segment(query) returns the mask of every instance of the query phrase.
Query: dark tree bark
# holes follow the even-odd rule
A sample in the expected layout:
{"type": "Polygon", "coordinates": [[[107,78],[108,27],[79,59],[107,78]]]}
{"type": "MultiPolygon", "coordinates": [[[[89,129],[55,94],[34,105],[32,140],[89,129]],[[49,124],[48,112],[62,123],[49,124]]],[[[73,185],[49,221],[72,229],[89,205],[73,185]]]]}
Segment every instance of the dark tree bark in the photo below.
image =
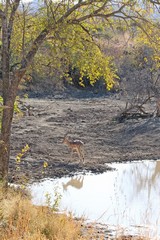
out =
{"type": "MultiPolygon", "coordinates": [[[[16,97],[18,89],[18,86],[21,79],[25,72],[26,71],[23,71],[19,73],[15,73],[14,76],[13,76],[8,79],[12,82],[5,88],[4,89],[3,94],[4,106],[2,120],[1,134],[0,147],[0,177],[3,181],[5,187],[8,181],[8,171],[10,156],[10,144],[11,128],[13,116],[14,108],[14,104],[16,97]]],[[[3,81],[8,80],[7,78],[3,78],[3,81]]]]}
{"type": "Polygon", "coordinates": [[[0,16],[2,23],[2,70],[3,92],[3,112],[1,128],[0,143],[0,181],[2,181],[4,186],[7,186],[8,180],[8,171],[10,156],[10,147],[11,127],[13,118],[14,110],[14,105],[16,98],[20,81],[24,75],[28,67],[31,63],[37,51],[41,44],[44,40],[49,32],[49,29],[44,29],[35,40],[32,45],[31,49],[26,56],[22,59],[19,70],[13,71],[15,72],[10,72],[10,61],[9,57],[10,51],[10,44],[13,26],[14,16],[19,5],[20,0],[15,0],[9,19],[7,19],[8,13],[8,6],[6,1],[6,7],[4,11],[0,10],[0,16]]]}
{"type": "Polygon", "coordinates": [[[7,3],[6,6],[5,12],[1,11],[2,27],[2,70],[3,90],[3,104],[6,108],[3,111],[2,123],[1,130],[0,152],[0,179],[3,179],[5,183],[7,182],[8,170],[8,166],[10,150],[10,123],[12,120],[11,116],[10,118],[10,112],[12,116],[12,113],[13,109],[8,98],[9,94],[10,77],[9,74],[9,47],[8,36],[7,15],[7,3]]]}
{"type": "Polygon", "coordinates": [[[160,117],[160,98],[158,98],[156,104],[156,112],[157,110],[156,115],[158,117],[160,117]]]}
{"type": "Polygon", "coordinates": [[[10,146],[11,126],[13,117],[14,107],[14,103],[16,98],[18,87],[20,80],[24,73],[24,71],[21,71],[21,74],[17,73],[16,72],[11,74],[10,71],[10,43],[13,25],[14,17],[19,4],[20,0],[15,0],[9,19],[7,18],[8,14],[9,1],[6,1],[6,3],[4,11],[0,10],[0,15],[2,23],[2,72],[3,90],[2,95],[3,93],[3,112],[1,128],[0,143],[0,179],[3,180],[3,185],[4,183],[5,187],[8,181],[8,170],[10,155],[10,146]]]}

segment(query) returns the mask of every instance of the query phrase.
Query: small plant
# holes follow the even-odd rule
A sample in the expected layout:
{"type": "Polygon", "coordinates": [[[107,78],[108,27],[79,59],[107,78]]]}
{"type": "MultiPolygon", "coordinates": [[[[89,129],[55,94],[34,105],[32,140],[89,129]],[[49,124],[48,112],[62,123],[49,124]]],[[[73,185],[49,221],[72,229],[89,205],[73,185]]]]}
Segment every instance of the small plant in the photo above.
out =
{"type": "Polygon", "coordinates": [[[48,207],[54,211],[58,211],[60,202],[62,197],[61,193],[58,191],[58,186],[56,186],[54,190],[54,201],[52,204],[51,198],[51,194],[47,193],[46,192],[45,198],[46,196],[46,202],[48,207]]]}
{"type": "MultiPolygon", "coordinates": [[[[22,157],[24,157],[24,155],[28,152],[30,148],[28,144],[27,144],[20,150],[22,151],[18,153],[16,157],[16,172],[19,173],[20,169],[21,171],[20,164],[22,160],[22,157]]],[[[22,176],[21,173],[19,177],[18,175],[18,183],[22,184],[21,185],[21,188],[25,188],[27,181],[28,183],[28,178],[23,174],[22,176]]]]}
{"type": "Polygon", "coordinates": [[[25,153],[29,151],[30,148],[28,144],[26,144],[22,149],[20,153],[17,154],[16,159],[16,163],[20,163],[22,158],[25,154],[25,153]]]}
{"type": "Polygon", "coordinates": [[[48,163],[49,162],[45,161],[44,160],[41,173],[44,174],[45,174],[46,170],[48,167],[48,163]]]}

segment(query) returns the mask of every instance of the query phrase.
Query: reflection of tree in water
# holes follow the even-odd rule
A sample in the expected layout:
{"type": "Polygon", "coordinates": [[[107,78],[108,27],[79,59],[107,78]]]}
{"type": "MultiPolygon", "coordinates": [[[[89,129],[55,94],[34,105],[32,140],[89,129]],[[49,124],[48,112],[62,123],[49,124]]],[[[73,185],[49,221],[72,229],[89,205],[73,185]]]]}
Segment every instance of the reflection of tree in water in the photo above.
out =
{"type": "Polygon", "coordinates": [[[154,189],[158,191],[160,189],[158,184],[156,184],[157,181],[160,177],[160,161],[155,161],[153,162],[148,161],[144,162],[141,162],[134,164],[131,163],[131,167],[128,171],[128,169],[125,169],[123,172],[122,182],[123,181],[127,179],[128,182],[131,181],[131,184],[134,186],[133,197],[137,195],[142,191],[146,189],[148,189],[148,199],[150,198],[151,190],[154,189]]]}
{"type": "Polygon", "coordinates": [[[66,183],[62,183],[63,189],[65,191],[67,191],[68,187],[71,186],[77,189],[81,189],[83,186],[83,184],[84,176],[75,176],[77,177],[73,177],[66,183]]]}

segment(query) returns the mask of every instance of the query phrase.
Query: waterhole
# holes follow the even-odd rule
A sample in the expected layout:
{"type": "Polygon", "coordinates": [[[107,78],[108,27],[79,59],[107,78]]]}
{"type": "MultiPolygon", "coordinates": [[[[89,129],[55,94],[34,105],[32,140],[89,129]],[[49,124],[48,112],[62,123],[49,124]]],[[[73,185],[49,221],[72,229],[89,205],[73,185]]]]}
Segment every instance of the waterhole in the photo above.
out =
{"type": "Polygon", "coordinates": [[[140,162],[138,161],[123,163],[116,163],[108,165],[117,170],[113,171],[109,171],[102,174],[93,175],[89,173],[85,175],[79,173],[72,177],[61,178],[57,179],[44,179],[39,183],[33,183],[30,187],[33,203],[39,205],[45,205],[48,201],[52,204],[54,204],[56,198],[61,196],[59,207],[60,211],[72,212],[75,217],[84,217],[87,221],[96,222],[117,228],[122,228],[134,234],[144,234],[150,237],[160,236],[160,160],[154,161],[145,160],[140,162]]]}

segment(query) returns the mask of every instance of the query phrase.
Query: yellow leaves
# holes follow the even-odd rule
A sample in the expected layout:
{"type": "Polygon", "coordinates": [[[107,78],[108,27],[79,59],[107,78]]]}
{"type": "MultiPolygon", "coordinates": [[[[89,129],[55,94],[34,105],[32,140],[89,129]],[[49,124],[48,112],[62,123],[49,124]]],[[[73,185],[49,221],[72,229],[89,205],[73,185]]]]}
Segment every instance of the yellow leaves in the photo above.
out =
{"type": "MultiPolygon", "coordinates": [[[[153,53],[152,58],[153,62],[155,62],[155,68],[157,68],[157,70],[160,66],[160,33],[158,25],[158,23],[156,27],[156,23],[145,24],[143,27],[145,31],[145,32],[139,30],[139,33],[137,30],[137,35],[135,39],[136,44],[144,46],[145,45],[151,49],[152,49],[153,53]],[[147,36],[146,34],[147,32],[147,36]]],[[[147,58],[143,58],[144,62],[147,63],[148,61],[148,59],[147,58]]]]}
{"type": "Polygon", "coordinates": [[[23,149],[22,148],[22,153],[26,153],[30,148],[28,144],[27,143],[23,149]]]}
{"type": "MultiPolygon", "coordinates": [[[[61,24],[59,24],[53,28],[54,32],[50,32],[46,41],[41,47],[40,51],[38,51],[34,59],[34,63],[30,67],[30,71],[34,70],[36,73],[42,77],[50,77],[54,76],[58,73],[59,80],[63,76],[68,72],[68,66],[74,67],[78,69],[81,75],[80,81],[80,85],[84,87],[83,78],[84,76],[90,79],[90,83],[93,85],[98,80],[103,77],[106,81],[106,85],[108,89],[112,88],[114,80],[116,76],[116,72],[114,67],[110,67],[111,58],[106,58],[100,51],[97,45],[93,43],[94,39],[92,37],[89,32],[95,33],[100,31],[99,30],[103,31],[104,25],[98,18],[95,22],[91,17],[89,20],[78,25],[67,24],[65,21],[61,24]]],[[[38,34],[42,29],[45,25],[49,19],[47,20],[44,9],[41,11],[40,9],[40,15],[30,17],[26,15],[25,17],[26,23],[24,30],[23,20],[24,20],[21,14],[18,19],[15,19],[14,31],[14,35],[12,39],[13,54],[17,63],[23,54],[26,54],[38,34]]],[[[83,15],[83,11],[78,11],[73,14],[81,15],[83,15]]],[[[107,6],[109,7],[104,10],[108,12],[112,11],[111,6],[107,6]]],[[[103,2],[97,2],[96,4],[98,8],[100,4],[103,5],[103,2]]]]}
{"type": "Polygon", "coordinates": [[[144,58],[144,62],[146,62],[147,64],[148,60],[145,56],[144,58]]]}
{"type": "MultiPolygon", "coordinates": [[[[79,84],[81,87],[85,87],[83,80],[83,78],[81,76],[79,79],[79,84]]],[[[81,73],[81,75],[82,75],[82,74],[81,73]]]]}
{"type": "Polygon", "coordinates": [[[28,144],[27,144],[23,147],[25,148],[22,148],[21,152],[17,154],[16,158],[16,162],[19,163],[20,163],[22,158],[27,151],[29,151],[30,148],[28,144]]]}
{"type": "Polygon", "coordinates": [[[25,54],[29,51],[34,40],[44,28],[45,24],[46,24],[43,17],[41,16],[40,18],[38,14],[33,16],[29,14],[25,14],[25,15],[20,12],[16,15],[15,16],[13,28],[13,32],[11,40],[12,57],[12,61],[15,62],[21,62],[21,58],[23,57],[23,54],[25,54]]]}
{"type": "Polygon", "coordinates": [[[16,158],[16,162],[19,163],[21,162],[21,157],[22,159],[23,154],[19,153],[16,158]]]}
{"type": "Polygon", "coordinates": [[[45,161],[43,163],[43,168],[41,172],[43,174],[45,174],[46,168],[48,167],[48,163],[49,162],[45,161]]]}
{"type": "Polygon", "coordinates": [[[44,168],[48,167],[48,163],[45,161],[44,160],[43,166],[44,168]]]}
{"type": "Polygon", "coordinates": [[[159,62],[158,61],[160,62],[160,55],[156,55],[155,53],[154,57],[155,61],[159,62]]]}
{"type": "Polygon", "coordinates": [[[115,85],[111,82],[110,81],[107,85],[107,89],[110,91],[113,87],[115,85]]]}
{"type": "Polygon", "coordinates": [[[26,99],[28,99],[28,94],[27,93],[22,96],[26,99]]]}
{"type": "Polygon", "coordinates": [[[100,50],[97,45],[96,45],[91,41],[87,41],[89,42],[85,42],[85,50],[81,43],[78,44],[82,47],[80,47],[74,52],[70,52],[72,53],[71,64],[73,69],[78,69],[80,74],[79,83],[80,86],[85,87],[83,80],[84,77],[88,79],[89,79],[91,85],[94,85],[96,81],[97,81],[103,78],[105,80],[106,84],[106,88],[109,90],[113,87],[115,78],[117,78],[116,72],[115,68],[112,63],[113,62],[111,57],[107,57],[103,55],[103,54],[100,50]]]}

